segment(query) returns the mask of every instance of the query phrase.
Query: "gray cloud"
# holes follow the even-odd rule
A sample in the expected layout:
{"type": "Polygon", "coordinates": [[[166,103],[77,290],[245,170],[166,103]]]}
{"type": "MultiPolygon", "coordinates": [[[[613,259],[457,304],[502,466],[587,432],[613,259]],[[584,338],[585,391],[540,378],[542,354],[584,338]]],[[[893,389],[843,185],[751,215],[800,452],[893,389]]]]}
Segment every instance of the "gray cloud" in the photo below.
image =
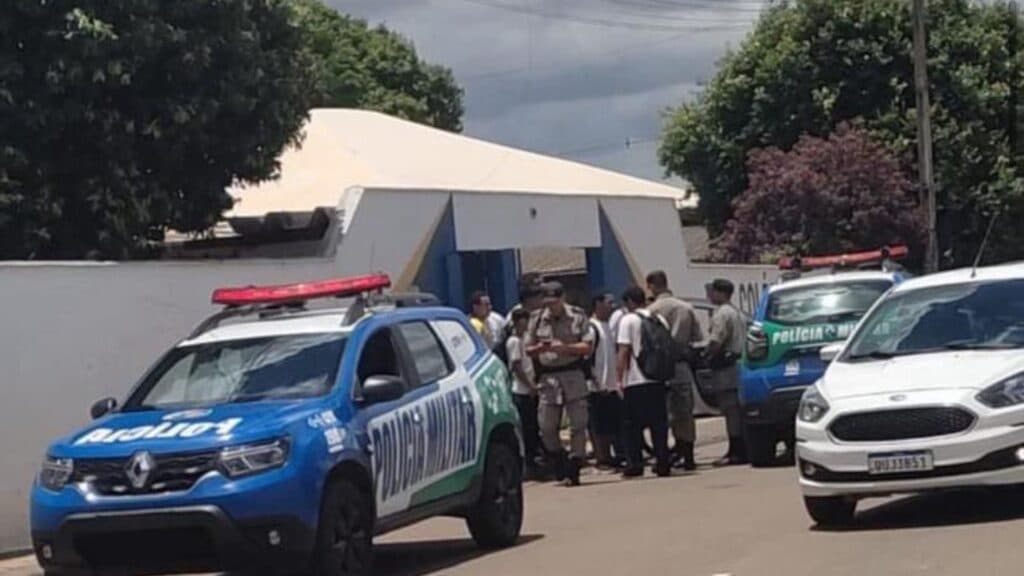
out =
{"type": "Polygon", "coordinates": [[[410,38],[425,59],[451,67],[466,91],[465,132],[469,135],[589,163],[658,180],[663,174],[656,160],[657,141],[665,110],[693,97],[729,47],[738,45],[758,14],[760,0],[327,0],[332,6],[373,23],[383,23],[410,38]]]}

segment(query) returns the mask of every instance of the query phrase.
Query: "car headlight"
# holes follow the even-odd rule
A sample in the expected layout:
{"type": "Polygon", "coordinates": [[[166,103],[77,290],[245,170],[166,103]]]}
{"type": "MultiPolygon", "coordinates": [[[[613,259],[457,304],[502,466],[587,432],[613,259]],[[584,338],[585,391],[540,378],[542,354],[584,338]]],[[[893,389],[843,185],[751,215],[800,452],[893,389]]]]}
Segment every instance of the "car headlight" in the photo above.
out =
{"type": "Polygon", "coordinates": [[[804,422],[811,423],[820,421],[830,409],[829,405],[818,389],[817,385],[811,385],[804,393],[801,400],[798,412],[798,419],[804,422]]]}
{"type": "Polygon", "coordinates": [[[283,466],[286,462],[290,451],[290,441],[286,437],[267,443],[225,448],[220,455],[220,467],[223,473],[232,478],[240,477],[258,473],[283,466]]]}
{"type": "Polygon", "coordinates": [[[70,479],[73,471],[73,460],[66,458],[55,458],[47,455],[42,464],[38,479],[40,485],[47,489],[54,491],[59,491],[63,489],[70,479]]]}
{"type": "Polygon", "coordinates": [[[983,404],[991,408],[1003,408],[1013,406],[1024,403],[1024,372],[1005,379],[985,389],[976,396],[976,399],[983,404]]]}

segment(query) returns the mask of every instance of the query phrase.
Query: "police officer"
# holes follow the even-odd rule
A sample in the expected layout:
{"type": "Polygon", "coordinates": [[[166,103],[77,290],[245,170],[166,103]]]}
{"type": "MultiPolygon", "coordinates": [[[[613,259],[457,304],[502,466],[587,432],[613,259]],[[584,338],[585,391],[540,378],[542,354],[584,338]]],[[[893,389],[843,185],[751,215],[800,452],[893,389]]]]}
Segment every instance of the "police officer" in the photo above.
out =
{"type": "Polygon", "coordinates": [[[696,436],[696,427],[693,414],[694,406],[693,394],[695,379],[691,364],[693,357],[693,344],[703,340],[703,334],[693,306],[684,300],[674,297],[668,285],[667,274],[657,269],[646,276],[647,290],[655,299],[646,309],[666,320],[677,349],[678,360],[674,378],[668,382],[667,404],[669,420],[678,460],[678,467],[688,471],[696,470],[694,451],[696,436]]]}
{"type": "Polygon", "coordinates": [[[710,284],[709,295],[711,300],[717,307],[711,319],[709,340],[706,353],[708,364],[712,372],[712,380],[719,407],[725,417],[729,439],[728,453],[714,464],[717,466],[744,464],[747,460],[745,443],[743,437],[742,420],[738,394],[740,382],[738,362],[741,356],[745,338],[746,326],[741,313],[734,307],[731,301],[734,291],[734,284],[726,279],[716,279],[710,284]]]}
{"type": "Polygon", "coordinates": [[[586,457],[586,436],[588,424],[587,389],[585,374],[585,362],[592,352],[593,334],[588,328],[588,319],[583,311],[566,303],[563,286],[557,282],[543,285],[545,306],[531,330],[527,343],[529,354],[536,358],[537,381],[539,388],[539,422],[543,445],[546,451],[554,460],[557,478],[566,480],[568,485],[578,485],[580,470],[586,457]],[[571,450],[567,461],[563,450],[559,433],[563,412],[567,415],[570,427],[571,450]]]}

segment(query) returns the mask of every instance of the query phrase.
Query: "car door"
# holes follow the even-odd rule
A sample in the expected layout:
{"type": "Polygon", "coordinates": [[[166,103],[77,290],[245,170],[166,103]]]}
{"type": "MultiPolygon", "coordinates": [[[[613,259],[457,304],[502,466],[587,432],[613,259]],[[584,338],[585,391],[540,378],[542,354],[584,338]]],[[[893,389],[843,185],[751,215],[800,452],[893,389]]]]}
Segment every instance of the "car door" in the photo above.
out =
{"type": "Polygon", "coordinates": [[[399,513],[435,500],[460,493],[468,489],[472,474],[463,472],[475,464],[479,446],[480,424],[479,402],[475,402],[467,375],[453,361],[431,326],[426,322],[416,320],[395,325],[393,332],[397,352],[405,368],[410,386],[399,405],[393,411],[370,423],[368,432],[375,447],[374,458],[378,487],[377,513],[382,517],[399,513]]]}

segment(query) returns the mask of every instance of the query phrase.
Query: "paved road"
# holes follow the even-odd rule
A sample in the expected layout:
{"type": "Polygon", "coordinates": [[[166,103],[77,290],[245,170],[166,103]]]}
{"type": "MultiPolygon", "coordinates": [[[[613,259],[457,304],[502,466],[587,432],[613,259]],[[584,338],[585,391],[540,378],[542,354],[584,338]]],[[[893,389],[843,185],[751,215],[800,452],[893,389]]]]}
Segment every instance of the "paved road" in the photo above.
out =
{"type": "MultiPolygon", "coordinates": [[[[696,475],[623,481],[614,476],[594,474],[584,477],[584,487],[570,489],[548,485],[530,486],[527,491],[527,518],[522,545],[495,553],[481,553],[470,542],[461,522],[447,519],[434,520],[379,540],[377,574],[384,576],[416,576],[432,574],[506,576],[530,574],[576,574],[704,576],[796,576],[927,575],[944,576],[1021,574],[1020,553],[1024,527],[1024,490],[954,494],[874,502],[866,506],[855,529],[842,532],[815,532],[805,516],[792,469],[753,470],[749,468],[703,469],[696,475]]],[[[25,576],[37,572],[26,563],[0,563],[0,576],[25,576]]],[[[702,447],[700,457],[709,461],[723,449],[718,443],[702,447]]],[[[718,422],[702,423],[702,434],[715,432],[718,422]]]]}

